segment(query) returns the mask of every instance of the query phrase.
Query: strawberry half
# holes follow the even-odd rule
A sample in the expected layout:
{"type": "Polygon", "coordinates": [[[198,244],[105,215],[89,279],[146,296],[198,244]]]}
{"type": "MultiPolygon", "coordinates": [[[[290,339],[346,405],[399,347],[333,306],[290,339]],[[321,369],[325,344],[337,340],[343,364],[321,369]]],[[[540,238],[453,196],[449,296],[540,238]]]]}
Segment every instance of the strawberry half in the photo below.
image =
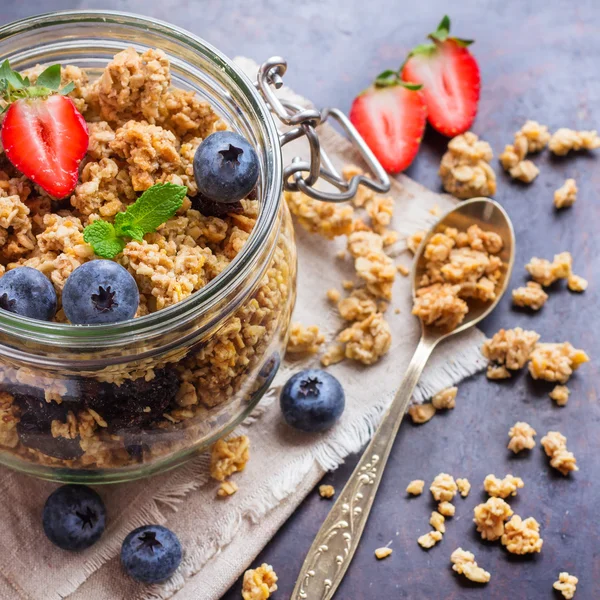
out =
{"type": "Polygon", "coordinates": [[[420,86],[399,80],[397,72],[385,71],[376,79],[374,84],[355,99],[351,108],[349,118],[386,171],[390,173],[397,173],[407,168],[412,162],[418,151],[426,122],[426,108],[420,86]]]}
{"type": "Polygon", "coordinates": [[[28,79],[11,70],[6,61],[0,68],[0,92],[4,101],[5,113],[0,134],[5,155],[17,169],[53,197],[59,199],[69,195],[74,189],[78,180],[78,166],[88,150],[89,136],[85,120],[72,101],[64,95],[72,90],[72,85],[60,90],[60,65],[51,66],[39,76],[35,86],[31,85],[28,79]]]}
{"type": "Polygon", "coordinates": [[[443,135],[453,137],[469,129],[477,113],[480,90],[480,72],[477,62],[467,48],[473,41],[449,37],[450,27],[450,20],[446,15],[435,32],[430,35],[431,43],[420,45],[413,49],[401,69],[401,76],[403,80],[422,84],[430,124],[443,135]]]}

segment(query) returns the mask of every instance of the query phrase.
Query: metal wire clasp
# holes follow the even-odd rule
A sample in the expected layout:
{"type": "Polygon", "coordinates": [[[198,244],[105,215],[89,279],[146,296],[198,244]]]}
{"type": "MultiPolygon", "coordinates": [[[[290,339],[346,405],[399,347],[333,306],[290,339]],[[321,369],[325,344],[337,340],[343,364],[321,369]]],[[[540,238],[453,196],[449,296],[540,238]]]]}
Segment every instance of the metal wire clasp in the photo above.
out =
{"type": "Polygon", "coordinates": [[[377,192],[384,193],[390,190],[390,182],[388,176],[361,136],[346,116],[338,108],[327,108],[320,111],[313,108],[305,108],[299,105],[279,98],[274,91],[283,85],[282,77],[287,69],[287,62],[282,57],[271,57],[261,65],[258,72],[256,86],[267,103],[271,111],[288,129],[280,135],[280,143],[282,147],[286,144],[303,136],[307,138],[310,150],[310,158],[307,162],[299,156],[293,158],[292,163],[284,168],[284,189],[291,191],[300,191],[314,199],[336,203],[346,201],[355,196],[359,185],[363,185],[377,192]],[[333,165],[326,152],[321,146],[317,132],[317,127],[329,119],[337,122],[353,146],[360,154],[374,176],[372,179],[362,175],[357,175],[348,180],[342,177],[333,165]],[[319,179],[323,179],[339,190],[338,192],[328,192],[314,187],[319,179]]]}

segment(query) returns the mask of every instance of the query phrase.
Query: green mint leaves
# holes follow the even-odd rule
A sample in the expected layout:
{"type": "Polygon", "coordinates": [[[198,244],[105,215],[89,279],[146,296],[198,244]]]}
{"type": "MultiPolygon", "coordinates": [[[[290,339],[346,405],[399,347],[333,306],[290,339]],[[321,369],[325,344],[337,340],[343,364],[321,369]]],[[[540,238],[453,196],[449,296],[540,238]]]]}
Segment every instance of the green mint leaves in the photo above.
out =
{"type": "Polygon", "coordinates": [[[127,210],[116,215],[114,225],[105,221],[99,220],[87,226],[84,231],[84,241],[92,246],[95,254],[104,258],[112,259],[121,252],[127,243],[123,238],[130,238],[141,242],[145,234],[153,232],[161,225],[173,216],[181,206],[187,193],[187,187],[167,183],[155,185],[146,190],[127,210]]]}
{"type": "Polygon", "coordinates": [[[7,104],[0,109],[0,113],[5,112],[10,104],[18,99],[25,98],[44,97],[56,93],[62,95],[66,95],[74,89],[74,83],[72,82],[61,88],[61,65],[53,65],[44,70],[38,77],[34,86],[28,77],[23,77],[11,68],[8,60],[5,60],[0,66],[0,98],[7,104]]]}

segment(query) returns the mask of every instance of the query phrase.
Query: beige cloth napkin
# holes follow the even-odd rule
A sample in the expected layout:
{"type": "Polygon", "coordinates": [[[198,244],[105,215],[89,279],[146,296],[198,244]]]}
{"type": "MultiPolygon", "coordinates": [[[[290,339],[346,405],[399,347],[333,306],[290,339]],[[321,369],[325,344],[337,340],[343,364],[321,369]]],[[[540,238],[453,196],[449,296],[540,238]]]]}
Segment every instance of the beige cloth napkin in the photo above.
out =
{"type": "MultiPolygon", "coordinates": [[[[284,363],[271,389],[248,420],[239,429],[251,438],[251,458],[245,471],[233,477],[241,489],[228,499],[216,499],[217,484],[208,480],[206,455],[176,470],[144,481],[98,489],[108,509],[108,529],[98,545],[77,555],[58,550],[45,539],[40,525],[43,502],[55,486],[1,469],[0,504],[3,527],[0,560],[0,599],[24,598],[30,600],[154,600],[172,598],[179,600],[217,600],[247,567],[327,470],[336,468],[349,453],[358,451],[368,439],[394,394],[417,343],[420,328],[410,313],[410,281],[399,276],[394,287],[393,302],[387,314],[393,333],[393,345],[386,358],[368,369],[347,361],[329,368],[344,384],[348,404],[340,423],[332,431],[316,436],[293,432],[282,423],[277,405],[277,389],[290,373],[310,363],[284,363]],[[118,557],[121,541],[132,528],[151,522],[164,523],[178,534],[186,552],[179,572],[166,584],[148,587],[136,584],[122,573],[118,557]]],[[[343,324],[325,298],[325,291],[353,275],[352,266],[333,257],[345,240],[326,241],[297,228],[299,259],[298,300],[294,318],[306,324],[318,324],[331,339],[343,324]]],[[[474,329],[441,346],[432,357],[414,395],[418,402],[484,367],[479,348],[484,335],[474,329]]],[[[452,198],[429,191],[403,175],[393,182],[392,194],[397,201],[393,227],[404,235],[427,227],[437,218],[428,212],[436,204],[444,212],[456,202],[452,198]]],[[[338,164],[357,161],[350,145],[333,130],[324,126],[320,133],[325,147],[338,164]]],[[[256,72],[256,65],[245,58],[239,61],[252,77],[256,72]]],[[[398,255],[398,263],[411,264],[407,252],[398,255]]],[[[288,162],[298,148],[286,147],[284,154],[288,162]]],[[[299,101],[288,89],[281,93],[299,101]]]]}

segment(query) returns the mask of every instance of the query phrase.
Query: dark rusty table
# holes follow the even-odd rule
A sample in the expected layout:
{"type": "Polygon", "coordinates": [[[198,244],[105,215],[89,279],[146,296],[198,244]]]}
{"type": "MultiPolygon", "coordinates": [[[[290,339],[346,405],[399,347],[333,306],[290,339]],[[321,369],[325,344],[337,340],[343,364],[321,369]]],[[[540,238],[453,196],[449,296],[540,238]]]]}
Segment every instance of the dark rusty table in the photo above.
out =
{"type": "MultiPolygon", "coordinates": [[[[547,396],[549,386],[535,384],[524,374],[498,385],[478,376],[461,384],[456,409],[418,428],[407,422],[401,430],[360,548],[336,597],[345,600],[386,600],[394,598],[524,600],[562,597],[551,590],[560,570],[566,570],[580,577],[576,600],[600,599],[600,464],[600,409],[594,384],[599,375],[600,329],[596,321],[600,281],[600,241],[595,235],[600,219],[600,152],[555,159],[547,153],[535,159],[542,173],[530,187],[509,181],[498,166],[498,199],[508,211],[516,227],[517,249],[513,287],[525,280],[523,266],[532,255],[550,258],[565,249],[573,253],[575,271],[591,281],[584,295],[569,293],[562,284],[552,288],[548,303],[538,315],[512,309],[508,296],[483,326],[486,333],[517,325],[537,330],[548,341],[568,341],[587,350],[593,359],[569,383],[572,393],[567,408],[558,408],[547,396]],[[480,541],[471,520],[473,506],[483,500],[482,481],[489,472],[502,476],[508,472],[523,477],[526,486],[510,503],[518,514],[538,518],[545,543],[540,555],[522,558],[507,554],[501,547],[480,541]],[[429,482],[440,470],[469,478],[474,485],[470,497],[456,500],[457,516],[448,523],[444,541],[427,553],[416,545],[416,538],[429,529],[427,522],[433,505],[428,495],[408,500],[403,492],[409,480],[420,477],[429,482]],[[582,470],[567,479],[549,469],[539,438],[553,428],[565,434],[582,470]],[[491,582],[483,588],[457,577],[449,567],[449,554],[459,545],[474,552],[479,563],[492,573],[491,582]],[[505,449],[508,429],[517,420],[526,420],[538,430],[538,446],[529,456],[513,456],[505,449]],[[577,205],[558,214],[552,208],[552,193],[568,177],[575,177],[580,190],[577,205]],[[391,541],[395,553],[383,562],[375,562],[373,550],[391,541]]],[[[150,15],[186,27],[232,56],[241,54],[260,60],[277,53],[289,59],[288,84],[320,106],[333,105],[348,110],[353,97],[383,69],[398,66],[410,48],[421,41],[449,9],[457,36],[477,39],[472,49],[481,66],[483,82],[479,114],[472,130],[490,142],[497,156],[526,119],[533,118],[551,127],[590,129],[600,126],[600,4],[591,0],[569,1],[465,0],[461,2],[390,0],[306,0],[294,4],[274,1],[110,0],[99,1],[47,0],[42,9],[91,8],[118,9],[150,15]]],[[[275,598],[288,599],[305,554],[330,505],[312,492],[255,562],[273,563],[281,580],[275,598]]],[[[409,175],[432,189],[440,189],[437,169],[447,141],[429,130],[409,175]]],[[[39,12],[39,4],[1,2],[0,23],[39,12]]],[[[355,458],[324,479],[340,490],[352,470],[355,458]]],[[[224,599],[240,599],[239,581],[224,599]]]]}

